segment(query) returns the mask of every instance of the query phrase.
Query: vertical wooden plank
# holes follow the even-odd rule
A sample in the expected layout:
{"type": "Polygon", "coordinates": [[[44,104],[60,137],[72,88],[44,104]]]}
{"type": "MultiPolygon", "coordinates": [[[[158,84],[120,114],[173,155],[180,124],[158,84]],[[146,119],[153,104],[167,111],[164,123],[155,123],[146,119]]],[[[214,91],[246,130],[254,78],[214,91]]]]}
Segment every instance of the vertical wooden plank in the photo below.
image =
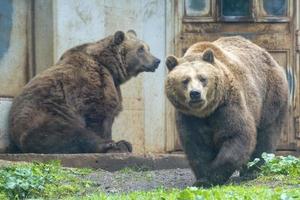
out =
{"type": "MultiPolygon", "coordinates": [[[[167,35],[166,44],[166,52],[167,50],[166,57],[170,54],[177,56],[182,56],[182,36],[181,38],[182,32],[182,23],[184,12],[184,1],[174,0],[168,0],[166,5],[167,5],[167,29],[166,37],[167,35]]],[[[166,151],[170,152],[171,151],[181,150],[181,147],[178,134],[176,129],[175,118],[175,109],[171,104],[166,98],[166,151]]]]}
{"type": "Polygon", "coordinates": [[[33,45],[34,49],[34,64],[36,69],[35,74],[39,73],[44,70],[50,66],[54,64],[53,49],[53,0],[35,0],[33,5],[34,11],[34,41],[33,45]]]}
{"type": "Polygon", "coordinates": [[[27,12],[26,25],[26,46],[27,50],[26,55],[26,63],[25,68],[26,72],[26,82],[28,82],[35,74],[35,53],[34,44],[35,40],[34,29],[34,4],[33,0],[26,0],[27,4],[27,9],[26,7],[28,14],[27,12]]]}
{"type": "MultiPolygon", "coordinates": [[[[277,63],[281,66],[287,71],[291,72],[290,56],[290,52],[287,50],[283,51],[269,51],[269,52],[277,62],[277,63]]],[[[289,136],[292,135],[290,132],[293,131],[292,128],[293,124],[293,120],[288,120],[288,122],[286,125],[285,129],[281,135],[280,140],[279,148],[280,148],[288,146],[290,142],[293,142],[293,139],[289,136]]],[[[292,112],[293,114],[292,108],[293,110],[292,102],[293,104],[293,96],[291,95],[289,96],[290,112],[291,116],[288,117],[291,119],[293,119],[292,112]]]]}
{"type": "Polygon", "coordinates": [[[159,0],[145,0],[141,2],[141,10],[143,10],[141,17],[142,17],[142,37],[149,45],[151,49],[151,53],[160,58],[162,63],[157,70],[153,73],[144,73],[144,88],[145,110],[145,152],[159,152],[161,153],[165,151],[165,145],[166,141],[165,132],[165,97],[164,90],[165,68],[164,64],[165,52],[165,43],[166,45],[165,36],[166,32],[165,31],[165,5],[166,5],[165,1],[159,0]]]}
{"type": "MultiPolygon", "coordinates": [[[[175,3],[175,25],[174,23],[175,31],[175,55],[179,57],[183,56],[183,34],[182,29],[183,23],[182,23],[184,15],[184,1],[176,0],[175,3]]],[[[175,136],[174,149],[175,151],[182,150],[178,133],[176,127],[174,132],[175,136]]],[[[173,115],[174,127],[175,125],[175,114],[173,114],[173,115]]]]}
{"type": "MultiPolygon", "coordinates": [[[[174,55],[175,53],[175,13],[177,13],[175,10],[175,4],[173,0],[166,0],[166,57],[169,55],[174,55]]],[[[166,132],[166,150],[167,152],[174,151],[175,145],[176,136],[175,127],[174,109],[173,107],[167,98],[165,98],[166,111],[166,117],[165,121],[166,125],[165,134],[166,132]]],[[[165,61],[164,59],[162,64],[165,69],[165,61]]],[[[166,68],[166,75],[168,73],[166,68]]]]}
{"type": "MultiPolygon", "coordinates": [[[[298,127],[295,127],[295,135],[297,147],[297,150],[300,151],[300,84],[300,51],[296,51],[296,74],[296,93],[297,95],[295,103],[296,107],[295,110],[296,114],[295,125],[296,126],[298,127]]],[[[300,2],[299,0],[295,2],[295,11],[294,9],[295,15],[295,28],[296,30],[300,30],[300,2]]],[[[300,36],[298,36],[298,41],[300,41],[300,36]]]]}

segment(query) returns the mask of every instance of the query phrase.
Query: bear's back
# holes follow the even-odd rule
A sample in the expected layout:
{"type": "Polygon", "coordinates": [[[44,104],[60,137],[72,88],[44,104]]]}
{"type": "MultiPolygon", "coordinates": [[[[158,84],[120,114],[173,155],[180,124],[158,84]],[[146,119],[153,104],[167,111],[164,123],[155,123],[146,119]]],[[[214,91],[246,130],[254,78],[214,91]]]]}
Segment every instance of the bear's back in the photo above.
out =
{"type": "Polygon", "coordinates": [[[253,92],[260,96],[264,96],[266,94],[268,86],[271,82],[270,81],[272,78],[274,71],[282,70],[282,69],[269,53],[264,49],[255,44],[248,40],[240,36],[234,36],[232,37],[224,37],[217,40],[212,43],[213,44],[220,48],[225,55],[225,58],[221,58],[221,62],[225,62],[229,61],[233,62],[233,65],[227,65],[227,66],[239,81],[244,88],[249,93],[249,99],[253,92]]]}
{"type": "MultiPolygon", "coordinates": [[[[243,62],[248,69],[254,69],[255,71],[268,70],[273,67],[278,67],[278,64],[266,50],[260,47],[254,43],[240,36],[234,36],[232,37],[223,37],[213,42],[212,44],[215,45],[220,48],[225,55],[227,55],[228,60],[232,59],[237,58],[243,62]]],[[[242,67],[244,66],[239,66],[242,67]]]]}

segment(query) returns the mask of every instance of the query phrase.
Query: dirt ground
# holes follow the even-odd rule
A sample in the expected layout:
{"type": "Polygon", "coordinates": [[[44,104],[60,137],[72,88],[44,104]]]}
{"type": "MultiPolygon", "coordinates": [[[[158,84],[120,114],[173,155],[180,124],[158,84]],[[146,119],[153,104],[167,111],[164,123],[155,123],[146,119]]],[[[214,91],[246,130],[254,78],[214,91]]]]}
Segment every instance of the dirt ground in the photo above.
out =
{"type": "MultiPolygon", "coordinates": [[[[172,169],[150,170],[146,167],[140,168],[134,168],[125,168],[118,171],[112,172],[107,171],[102,169],[98,169],[93,171],[86,175],[79,175],[79,178],[83,180],[87,180],[91,182],[91,186],[85,191],[88,193],[100,192],[111,193],[125,193],[135,191],[147,191],[157,189],[162,187],[166,189],[171,188],[175,188],[182,189],[193,185],[195,178],[190,168],[180,169],[181,168],[172,169]]],[[[249,185],[265,185],[269,187],[275,187],[283,185],[282,181],[274,180],[267,180],[261,179],[250,181],[240,177],[236,171],[228,183],[249,185]]],[[[0,167],[11,165],[17,163],[15,162],[0,160],[0,167]]],[[[298,181],[294,184],[292,184],[288,187],[299,187],[298,181]]]]}
{"type": "MultiPolygon", "coordinates": [[[[98,191],[108,193],[125,193],[135,191],[146,191],[156,189],[161,187],[166,188],[185,188],[192,185],[195,181],[195,178],[191,170],[187,168],[185,169],[173,169],[151,170],[139,168],[125,168],[118,171],[112,172],[106,171],[102,169],[98,169],[82,177],[82,176],[78,177],[86,180],[91,181],[91,185],[90,192],[94,192],[98,191]]],[[[27,163],[25,162],[15,162],[3,160],[0,159],[0,167],[4,167],[18,163],[27,163]]]]}
{"type": "Polygon", "coordinates": [[[145,191],[160,188],[158,187],[171,188],[184,188],[188,186],[192,186],[195,181],[195,177],[190,169],[171,169],[165,170],[143,171],[135,171],[128,169],[126,169],[114,172],[109,172],[100,169],[84,177],[90,181],[94,184],[94,189],[108,193],[119,193],[135,191],[145,191]]]}

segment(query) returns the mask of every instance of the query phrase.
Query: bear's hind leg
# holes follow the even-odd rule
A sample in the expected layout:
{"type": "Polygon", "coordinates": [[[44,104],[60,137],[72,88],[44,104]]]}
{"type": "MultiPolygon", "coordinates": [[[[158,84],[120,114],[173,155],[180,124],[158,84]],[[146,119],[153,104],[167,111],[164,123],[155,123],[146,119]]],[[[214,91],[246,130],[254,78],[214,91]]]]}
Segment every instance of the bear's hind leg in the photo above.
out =
{"type": "Polygon", "coordinates": [[[266,152],[267,153],[272,153],[276,150],[277,144],[280,138],[280,134],[282,131],[282,127],[278,124],[275,123],[262,130],[258,130],[258,136],[256,148],[254,152],[251,157],[252,160],[256,158],[261,158],[262,153],[266,152]]]}
{"type": "Polygon", "coordinates": [[[281,123],[275,122],[266,128],[258,130],[258,134],[257,143],[255,150],[251,157],[250,161],[252,161],[256,158],[260,159],[261,160],[249,169],[248,169],[245,165],[241,171],[240,175],[245,177],[254,178],[259,170],[259,168],[264,162],[261,157],[262,153],[273,153],[276,149],[281,134],[283,130],[283,124],[281,123]]]}
{"type": "MultiPolygon", "coordinates": [[[[252,155],[251,156],[251,161],[252,161],[256,158],[261,158],[262,153],[266,152],[267,153],[272,153],[276,151],[276,148],[280,139],[281,134],[283,131],[286,122],[287,112],[287,105],[283,106],[277,117],[274,122],[262,128],[259,128],[257,132],[257,143],[254,151],[252,155]]],[[[259,166],[263,164],[264,163],[261,159],[255,166],[252,166],[249,170],[245,165],[241,172],[241,176],[250,177],[254,177],[256,171],[259,171],[259,166]]]]}
{"type": "MultiPolygon", "coordinates": [[[[114,121],[114,117],[108,116],[110,117],[105,117],[105,118],[101,120],[101,117],[97,119],[98,118],[87,118],[86,121],[86,125],[87,129],[95,133],[96,133],[96,135],[106,140],[112,140],[112,126],[114,121]]],[[[115,143],[114,148],[112,148],[108,151],[106,152],[111,153],[123,153],[132,152],[132,145],[130,142],[123,140],[122,140],[115,143]]]]}
{"type": "Polygon", "coordinates": [[[91,131],[84,128],[80,127],[75,124],[67,124],[56,121],[51,121],[45,123],[37,128],[32,129],[28,130],[26,136],[22,139],[21,144],[21,148],[23,152],[38,153],[100,153],[104,153],[115,146],[114,142],[110,140],[104,140],[91,131]]]}

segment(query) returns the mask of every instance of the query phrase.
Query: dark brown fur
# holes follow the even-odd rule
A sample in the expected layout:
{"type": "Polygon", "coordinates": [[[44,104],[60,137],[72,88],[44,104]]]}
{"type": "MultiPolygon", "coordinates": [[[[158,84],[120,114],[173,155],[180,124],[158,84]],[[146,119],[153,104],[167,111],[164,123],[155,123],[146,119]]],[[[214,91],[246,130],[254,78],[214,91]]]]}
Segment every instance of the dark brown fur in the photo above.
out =
{"type": "Polygon", "coordinates": [[[81,45],[73,48],[65,52],[56,65],[49,68],[32,79],[24,88],[20,95],[15,98],[10,112],[9,125],[10,135],[13,142],[21,152],[48,153],[77,153],[100,152],[131,152],[132,148],[130,143],[126,141],[120,141],[116,143],[112,140],[111,128],[115,117],[119,114],[122,109],[122,97],[120,89],[120,85],[141,72],[146,71],[154,71],[158,66],[159,60],[150,54],[148,46],[142,41],[138,39],[132,30],[125,34],[119,30],[115,34],[97,42],[81,45]],[[141,47],[145,51],[138,51],[141,47]]]}
{"type": "Polygon", "coordinates": [[[167,65],[170,70],[166,83],[166,94],[176,109],[176,123],[182,145],[192,168],[198,180],[198,185],[205,186],[225,183],[235,170],[241,169],[249,160],[260,156],[264,152],[274,152],[285,123],[288,107],[288,86],[284,71],[275,61],[267,51],[241,37],[225,37],[211,43],[207,42],[197,43],[191,46],[183,58],[177,59],[172,56],[167,59],[167,65]],[[194,84],[193,90],[198,90],[201,94],[202,104],[190,105],[189,94],[190,83],[194,84]],[[187,74],[190,78],[189,82],[185,81],[187,74]],[[202,76],[206,76],[206,80],[202,81],[202,76]]]}

